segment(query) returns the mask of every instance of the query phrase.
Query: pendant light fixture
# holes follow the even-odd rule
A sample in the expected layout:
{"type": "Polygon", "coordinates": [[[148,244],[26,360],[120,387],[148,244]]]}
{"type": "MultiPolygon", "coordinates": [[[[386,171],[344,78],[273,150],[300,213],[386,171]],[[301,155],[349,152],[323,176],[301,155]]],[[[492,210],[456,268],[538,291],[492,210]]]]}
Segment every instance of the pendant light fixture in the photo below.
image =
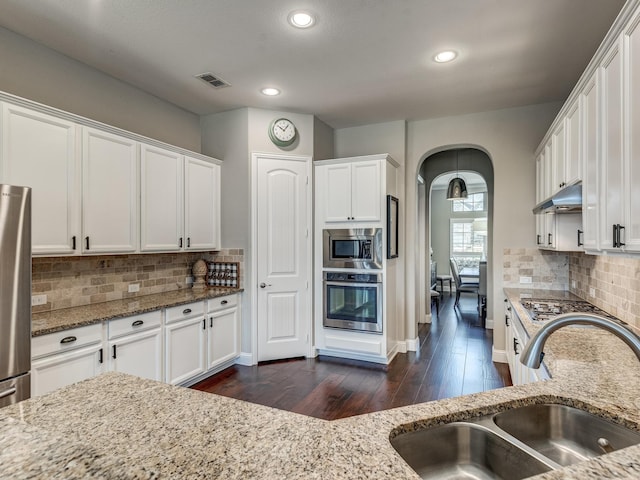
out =
{"type": "Polygon", "coordinates": [[[459,177],[458,170],[459,150],[456,150],[456,177],[451,180],[448,186],[447,191],[447,199],[450,200],[463,199],[468,197],[467,188],[465,183],[463,179],[459,177]]]}

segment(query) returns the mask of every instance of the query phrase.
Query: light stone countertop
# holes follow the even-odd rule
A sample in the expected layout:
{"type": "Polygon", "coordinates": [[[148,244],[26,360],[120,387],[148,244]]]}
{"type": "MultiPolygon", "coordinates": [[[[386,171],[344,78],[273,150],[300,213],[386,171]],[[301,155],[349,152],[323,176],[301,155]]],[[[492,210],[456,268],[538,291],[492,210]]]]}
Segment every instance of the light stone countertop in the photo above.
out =
{"type": "Polygon", "coordinates": [[[102,322],[117,318],[136,315],[165,308],[242,292],[244,289],[225,287],[210,287],[203,290],[183,289],[156,294],[142,296],[88,305],[37,313],[32,314],[32,337],[38,336],[102,322]]]}
{"type": "MultiPolygon", "coordinates": [[[[566,328],[553,334],[547,344],[545,361],[553,378],[547,381],[393,409],[330,422],[211,394],[115,373],[109,373],[0,410],[0,441],[2,466],[12,472],[11,479],[56,478],[72,457],[74,466],[93,465],[92,476],[107,478],[334,479],[419,479],[389,444],[389,436],[401,432],[495,412],[519,405],[543,402],[565,403],[589,410],[640,431],[640,363],[624,343],[607,332],[584,328],[566,328]],[[29,459],[37,464],[27,468],[24,459],[32,449],[46,445],[48,454],[39,462],[35,454],[29,459]],[[12,426],[8,431],[3,427],[8,421],[12,426]]],[[[640,478],[640,446],[634,446],[559,470],[532,477],[537,479],[640,478]]],[[[514,306],[529,334],[536,328],[520,308],[514,306]]],[[[522,290],[506,290],[507,296],[516,303],[522,290]]]]}

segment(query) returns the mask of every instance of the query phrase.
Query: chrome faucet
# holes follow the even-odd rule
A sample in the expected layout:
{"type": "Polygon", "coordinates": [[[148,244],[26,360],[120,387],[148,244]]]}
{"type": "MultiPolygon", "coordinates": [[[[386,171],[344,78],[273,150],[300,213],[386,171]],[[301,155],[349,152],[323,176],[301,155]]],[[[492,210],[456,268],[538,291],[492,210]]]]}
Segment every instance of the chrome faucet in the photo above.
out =
{"type": "Polygon", "coordinates": [[[568,313],[559,315],[554,319],[545,324],[537,333],[533,335],[523,351],[520,358],[520,362],[528,367],[536,369],[540,367],[544,354],[542,350],[548,338],[552,333],[561,328],[568,325],[592,325],[603,329],[612,333],[624,341],[632,350],[640,361],[640,337],[620,323],[608,318],[603,317],[599,315],[587,313],[568,313]]]}

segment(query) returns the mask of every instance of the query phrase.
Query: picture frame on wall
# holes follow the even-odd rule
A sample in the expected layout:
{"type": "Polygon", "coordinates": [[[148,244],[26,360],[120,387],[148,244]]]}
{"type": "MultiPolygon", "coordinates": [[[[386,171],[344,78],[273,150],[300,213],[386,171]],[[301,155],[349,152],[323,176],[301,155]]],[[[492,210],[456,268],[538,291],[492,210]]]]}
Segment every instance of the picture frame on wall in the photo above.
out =
{"type": "Polygon", "coordinates": [[[391,195],[387,195],[387,258],[389,259],[398,257],[398,234],[399,230],[398,225],[398,213],[399,205],[398,198],[391,195]]]}

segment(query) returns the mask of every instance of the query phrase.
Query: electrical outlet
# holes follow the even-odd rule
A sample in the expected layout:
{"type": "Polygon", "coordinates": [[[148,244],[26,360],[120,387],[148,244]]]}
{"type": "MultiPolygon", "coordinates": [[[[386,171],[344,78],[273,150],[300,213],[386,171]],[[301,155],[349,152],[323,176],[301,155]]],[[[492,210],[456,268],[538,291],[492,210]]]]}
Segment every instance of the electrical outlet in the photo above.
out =
{"type": "Polygon", "coordinates": [[[140,284],[136,283],[137,284],[130,284],[128,287],[128,292],[131,293],[139,292],[140,288],[140,284]]]}
{"type": "Polygon", "coordinates": [[[532,282],[532,277],[526,276],[520,276],[520,284],[531,284],[532,282]]]}
{"type": "Polygon", "coordinates": [[[595,289],[596,288],[590,287],[589,290],[589,296],[591,297],[595,297],[596,294],[595,289]]]}
{"type": "Polygon", "coordinates": [[[32,306],[36,306],[43,305],[47,303],[47,295],[45,294],[41,294],[39,295],[33,295],[32,298],[32,306]]]}
{"type": "Polygon", "coordinates": [[[192,276],[187,276],[185,280],[185,284],[189,285],[194,283],[194,277],[192,276]]]}

